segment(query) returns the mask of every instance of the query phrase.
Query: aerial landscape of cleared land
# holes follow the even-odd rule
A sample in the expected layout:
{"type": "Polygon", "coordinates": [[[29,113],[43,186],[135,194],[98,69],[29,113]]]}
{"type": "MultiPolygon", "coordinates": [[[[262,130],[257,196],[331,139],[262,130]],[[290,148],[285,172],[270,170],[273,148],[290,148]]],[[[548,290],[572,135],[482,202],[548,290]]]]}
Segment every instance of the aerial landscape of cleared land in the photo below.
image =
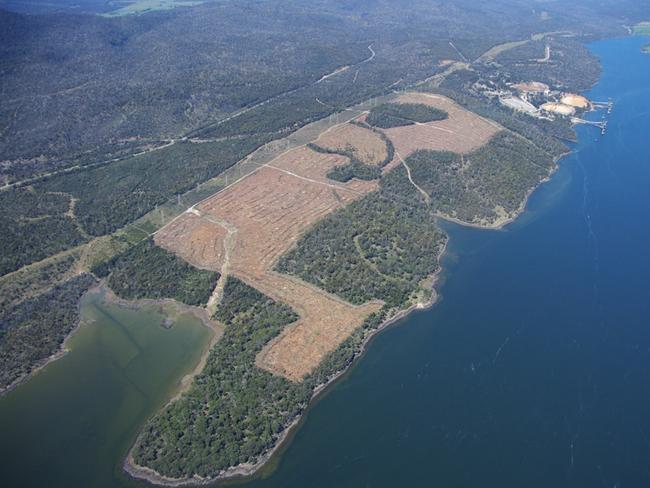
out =
{"type": "MultiPolygon", "coordinates": [[[[310,391],[341,372],[339,364],[316,371],[347,342],[356,339],[355,349],[372,333],[369,321],[376,327],[409,308],[430,305],[436,292],[430,288],[439,269],[438,259],[446,239],[435,227],[435,213],[440,209],[478,225],[495,226],[515,216],[529,192],[553,171],[555,157],[491,121],[467,111],[446,97],[409,91],[378,107],[384,114],[388,104],[392,114],[402,105],[436,108],[435,120],[382,129],[385,140],[363,123],[374,111],[325,130],[313,143],[285,151],[229,187],[195,205],[155,234],[155,243],[203,269],[220,272],[226,286],[216,287],[211,302],[220,318],[225,303],[237,303],[238,298],[229,296],[232,283],[251,287],[268,300],[288,305],[295,315],[263,343],[255,341],[245,368],[257,370],[260,393],[270,399],[281,392],[282,403],[267,405],[260,414],[274,421],[272,430],[234,445],[215,431],[221,423],[210,411],[222,417],[235,405],[214,407],[212,393],[199,394],[205,388],[197,386],[151,421],[133,449],[126,468],[136,476],[166,481],[196,476],[214,478],[253,472],[284,435],[308,401],[310,391]],[[344,183],[327,178],[328,172],[354,158],[367,165],[378,165],[391,152],[393,157],[376,180],[365,181],[354,178],[344,183]],[[209,458],[223,460],[209,465],[202,463],[192,471],[189,463],[207,431],[222,439],[209,458]],[[510,181],[511,196],[474,179],[481,172],[510,181]],[[177,409],[187,409],[191,397],[203,404],[204,416],[179,417],[177,409]],[[532,151],[535,164],[545,164],[543,172],[526,166],[532,151]],[[349,214],[360,211],[367,220],[365,225],[349,214]],[[188,457],[179,460],[172,455],[181,447],[188,457]],[[356,285],[353,277],[336,275],[349,272],[366,283],[356,285]],[[511,153],[480,153],[506,147],[511,153]],[[177,440],[172,431],[192,432],[177,440]],[[462,185],[475,192],[471,197],[463,195],[462,185]],[[412,229],[399,229],[396,219],[412,229]],[[466,205],[470,198],[477,200],[474,206],[466,205]],[[331,249],[331,240],[341,249],[331,249]],[[355,330],[366,332],[354,338],[355,330]]],[[[238,320],[236,312],[220,319],[227,323],[238,320]]],[[[207,359],[207,365],[219,363],[217,352],[207,359]]],[[[223,392],[224,383],[214,383],[214,387],[223,392]]]]}
{"type": "Polygon", "coordinates": [[[512,8],[514,22],[487,11],[480,14],[442,2],[438,8],[415,1],[408,35],[390,19],[400,10],[391,5],[364,11],[363,21],[327,0],[316,15],[305,16],[300,2],[288,2],[282,12],[263,2],[245,7],[233,3],[159,2],[147,25],[128,13],[146,13],[148,2],[130,4],[108,17],[97,17],[80,32],[53,19],[0,12],[8,28],[2,53],[11,69],[3,75],[2,129],[0,172],[4,254],[0,262],[0,392],[8,392],[65,351],[65,341],[79,324],[79,299],[92,287],[110,288],[118,304],[175,303],[195,313],[218,333],[182,392],[146,422],[123,463],[130,475],[161,484],[178,485],[253,474],[267,461],[294,428],[314,397],[351,365],[375,333],[412,310],[433,305],[447,237],[438,219],[490,229],[501,228],[522,213],[530,193],[553,174],[582,113],[600,105],[577,96],[597,80],[599,63],[583,46],[584,41],[625,32],[621,23],[606,22],[581,3],[569,17],[557,10],[537,12],[513,0],[502,0],[512,8]],[[48,58],[48,44],[62,38],[69,51],[79,49],[97,72],[82,78],[71,57],[48,58]],[[22,67],[19,39],[28,39],[32,63],[22,67]],[[259,31],[232,21],[245,16],[259,31]],[[172,47],[164,40],[171,34],[184,39],[172,47]],[[60,118],[62,107],[74,107],[65,121],[60,118]],[[434,37],[430,32],[441,18],[446,21],[434,37]],[[168,56],[151,57],[150,44],[168,56]],[[42,26],[37,38],[27,26],[42,26]],[[87,111],[79,100],[95,100],[87,111]],[[34,91],[38,102],[24,103],[34,91]]]}

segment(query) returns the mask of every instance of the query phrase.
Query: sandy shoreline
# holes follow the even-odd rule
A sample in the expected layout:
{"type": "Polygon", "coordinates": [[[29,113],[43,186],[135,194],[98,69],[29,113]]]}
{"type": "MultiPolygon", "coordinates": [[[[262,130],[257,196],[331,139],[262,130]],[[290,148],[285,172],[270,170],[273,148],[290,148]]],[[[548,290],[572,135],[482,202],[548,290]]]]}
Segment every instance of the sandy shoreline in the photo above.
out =
{"type": "Polygon", "coordinates": [[[104,294],[102,298],[105,303],[112,304],[125,309],[132,310],[138,310],[145,306],[157,306],[161,308],[161,314],[166,316],[167,318],[174,319],[183,314],[189,314],[201,321],[203,325],[218,333],[222,331],[223,327],[220,323],[211,319],[208,312],[205,308],[187,305],[172,299],[167,298],[159,299],[143,299],[127,300],[119,297],[102,281],[98,286],[88,291],[100,292],[104,294]],[[165,308],[171,309],[171,314],[165,308]]]}

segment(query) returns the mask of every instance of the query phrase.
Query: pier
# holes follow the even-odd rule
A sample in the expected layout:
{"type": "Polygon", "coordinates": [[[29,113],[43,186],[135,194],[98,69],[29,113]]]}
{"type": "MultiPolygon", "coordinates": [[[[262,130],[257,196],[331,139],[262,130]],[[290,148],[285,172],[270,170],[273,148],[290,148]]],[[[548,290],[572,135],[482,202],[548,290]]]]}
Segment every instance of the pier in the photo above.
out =
{"type": "Polygon", "coordinates": [[[610,99],[609,101],[605,102],[592,101],[591,104],[593,108],[598,109],[607,109],[607,113],[609,114],[612,112],[614,104],[610,99]]]}
{"type": "MultiPolygon", "coordinates": [[[[605,135],[606,131],[608,122],[604,114],[601,121],[593,121],[584,119],[577,117],[571,117],[571,122],[575,124],[580,124],[591,125],[597,127],[601,129],[601,134],[605,135]]],[[[613,101],[609,100],[607,101],[592,101],[590,102],[592,109],[606,109],[609,115],[612,111],[614,106],[613,101]]]]}
{"type": "Polygon", "coordinates": [[[592,121],[583,119],[576,117],[572,117],[571,122],[575,124],[580,124],[589,125],[597,127],[601,129],[601,134],[605,134],[607,126],[607,122],[606,120],[598,121],[592,121]]]}

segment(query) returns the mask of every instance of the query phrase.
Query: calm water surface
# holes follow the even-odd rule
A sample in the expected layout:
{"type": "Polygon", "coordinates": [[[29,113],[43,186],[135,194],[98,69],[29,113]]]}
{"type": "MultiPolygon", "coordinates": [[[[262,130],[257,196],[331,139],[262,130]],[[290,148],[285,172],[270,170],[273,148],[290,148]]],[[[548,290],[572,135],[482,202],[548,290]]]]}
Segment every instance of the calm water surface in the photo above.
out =
{"type": "MultiPolygon", "coordinates": [[[[506,487],[650,487],[650,122],[650,57],[639,52],[644,39],[633,38],[596,43],[591,47],[605,65],[602,79],[589,95],[591,99],[615,101],[606,136],[589,127],[580,128],[576,153],[563,161],[553,180],[533,195],[525,216],[504,231],[490,232],[448,226],[452,242],[445,262],[446,280],[442,288],[443,300],[431,310],[413,315],[376,338],[366,355],[349,374],[315,406],[269,477],[246,484],[251,487],[368,487],[429,486],[445,488],[506,487]]],[[[0,485],[15,487],[127,487],[136,484],[122,479],[116,466],[141,420],[160,404],[181,375],[175,368],[196,362],[190,348],[206,343],[196,323],[168,331],[145,324],[147,340],[140,350],[124,337],[139,333],[142,318],[121,318],[125,336],[100,342],[98,328],[81,329],[71,354],[0,402],[0,485]]]]}
{"type": "Polygon", "coordinates": [[[442,300],[434,309],[408,318],[402,324],[380,335],[357,367],[313,409],[272,476],[250,487],[368,487],[427,486],[447,488],[504,487],[650,487],[650,56],[640,53],[641,38],[598,42],[591,47],[605,65],[602,79],[589,95],[592,100],[614,99],[615,107],[604,139],[596,128],[581,127],[576,154],[562,161],[561,170],[532,198],[524,218],[500,233],[449,227],[451,241],[442,300]]]}
{"type": "Polygon", "coordinates": [[[70,353],[50,365],[32,379],[0,400],[0,485],[4,488],[23,487],[110,488],[122,486],[121,460],[137,430],[151,412],[162,406],[178,387],[180,379],[196,365],[212,334],[197,318],[182,314],[169,330],[161,326],[164,319],[156,307],[145,307],[138,311],[127,310],[114,305],[102,304],[100,295],[86,296],[82,307],[84,319],[88,321],[72,338],[69,344],[70,353]]]}

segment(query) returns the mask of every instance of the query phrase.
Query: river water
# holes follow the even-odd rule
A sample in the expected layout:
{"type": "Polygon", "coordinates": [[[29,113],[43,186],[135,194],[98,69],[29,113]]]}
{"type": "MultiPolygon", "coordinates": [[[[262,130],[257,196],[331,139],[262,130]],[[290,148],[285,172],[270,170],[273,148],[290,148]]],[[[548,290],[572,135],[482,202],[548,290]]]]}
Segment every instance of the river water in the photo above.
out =
{"type": "MultiPolygon", "coordinates": [[[[416,313],[379,335],[356,366],[309,411],[304,423],[265,477],[245,484],[251,487],[358,487],[437,486],[446,488],[505,487],[650,487],[650,146],[650,57],[639,50],[648,39],[628,38],[595,43],[591,47],[605,67],[600,82],[588,95],[593,100],[613,100],[615,105],[605,137],[594,127],[580,127],[574,154],[562,160],[560,170],[532,196],[525,215],[502,231],[485,231],[446,225],[451,237],[440,302],[430,310],[416,313]]],[[[157,325],[147,328],[148,346],[136,351],[124,341],[98,343],[87,334],[98,335],[98,327],[82,327],[72,344],[73,352],[0,401],[0,485],[15,487],[124,487],[136,485],[120,476],[119,461],[143,418],[160,405],[179,380],[179,364],[189,370],[199,357],[190,348],[207,344],[198,324],[189,323],[166,331],[157,325]],[[124,364],[111,369],[124,350],[131,350],[129,361],[142,362],[133,378],[123,374],[124,364]],[[132,380],[144,393],[126,395],[132,380]]],[[[136,316],[120,319],[133,334],[141,323],[136,316]]]]}

